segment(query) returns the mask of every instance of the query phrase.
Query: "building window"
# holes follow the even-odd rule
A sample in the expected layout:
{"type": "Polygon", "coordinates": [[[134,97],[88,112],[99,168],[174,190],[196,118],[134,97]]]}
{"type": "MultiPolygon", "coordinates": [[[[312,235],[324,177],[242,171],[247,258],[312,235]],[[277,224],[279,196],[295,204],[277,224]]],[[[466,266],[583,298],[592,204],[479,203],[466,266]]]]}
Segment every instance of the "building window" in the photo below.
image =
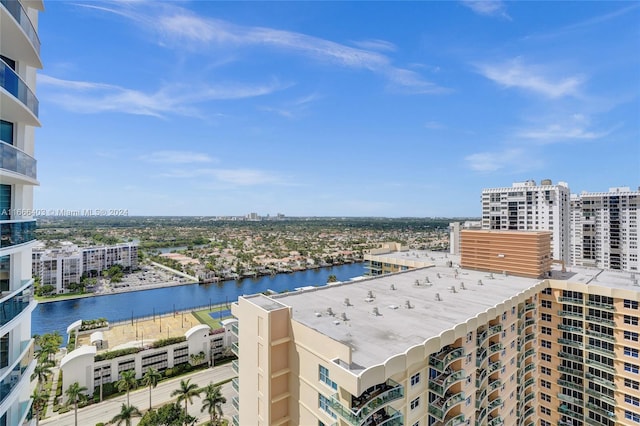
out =
{"type": "Polygon", "coordinates": [[[321,394],[317,394],[319,395],[319,408],[326,412],[329,415],[333,418],[336,418],[336,414],[330,409],[330,405],[329,398],[328,398],[321,394]]]}
{"type": "Polygon", "coordinates": [[[627,340],[638,342],[639,338],[639,334],[637,332],[625,331],[624,332],[624,339],[627,340]]]}
{"type": "Polygon", "coordinates": [[[541,413],[545,415],[549,415],[551,414],[551,410],[547,407],[541,406],[540,409],[541,413]]]}
{"type": "Polygon", "coordinates": [[[547,367],[541,366],[540,369],[541,373],[545,375],[551,375],[551,369],[547,367]]]}
{"type": "Polygon", "coordinates": [[[541,333],[547,335],[551,335],[552,333],[552,329],[548,327],[542,326],[541,329],[541,333]]]}
{"type": "Polygon", "coordinates": [[[625,378],[624,381],[624,386],[635,390],[640,390],[640,382],[630,379],[625,378]]]}
{"type": "Polygon", "coordinates": [[[502,315],[502,320],[505,321],[507,316],[506,312],[505,311],[502,315]]]}
{"type": "Polygon", "coordinates": [[[542,361],[551,362],[552,358],[550,354],[542,353],[540,353],[540,356],[542,361]]]}
{"type": "Polygon", "coordinates": [[[411,386],[414,386],[420,383],[421,376],[419,372],[410,377],[410,382],[411,386]]]}
{"type": "Polygon", "coordinates": [[[545,308],[552,308],[552,302],[549,300],[542,300],[541,303],[542,307],[545,308]]]}
{"type": "Polygon", "coordinates": [[[542,420],[541,418],[540,422],[540,426],[551,426],[551,423],[545,420],[542,420]]]}
{"type": "Polygon", "coordinates": [[[638,358],[639,356],[639,352],[637,348],[624,347],[624,355],[630,357],[638,358]]]}
{"type": "Polygon", "coordinates": [[[550,349],[552,344],[551,341],[548,341],[543,339],[542,341],[541,339],[541,346],[544,348],[548,348],[550,349]]]}
{"type": "Polygon", "coordinates": [[[625,299],[624,302],[624,308],[637,310],[638,308],[638,301],[636,301],[625,299]]]}
{"type": "Polygon", "coordinates": [[[640,423],[640,413],[625,410],[625,419],[633,421],[633,422],[640,423]]]}
{"type": "Polygon", "coordinates": [[[411,410],[413,410],[419,407],[420,403],[420,397],[418,397],[416,398],[410,402],[410,406],[411,410]]]}
{"type": "Polygon", "coordinates": [[[640,373],[639,372],[639,368],[638,365],[633,364],[629,363],[624,363],[624,371],[630,372],[636,374],[640,373]]]}
{"type": "Polygon", "coordinates": [[[327,368],[321,365],[319,367],[319,379],[322,383],[323,382],[333,389],[337,391],[337,384],[331,380],[330,380],[329,376],[329,372],[327,368]]]}
{"type": "Polygon", "coordinates": [[[542,388],[550,389],[551,388],[551,384],[550,382],[543,379],[541,379],[540,382],[542,388]]]}
{"type": "Polygon", "coordinates": [[[640,398],[634,396],[628,395],[625,394],[625,402],[632,405],[639,406],[640,406],[640,398]]]}
{"type": "Polygon", "coordinates": [[[549,286],[548,288],[543,289],[541,293],[546,295],[550,295],[552,294],[552,290],[549,286]]]}
{"type": "Polygon", "coordinates": [[[543,313],[541,313],[541,320],[546,322],[550,322],[552,321],[552,317],[551,314],[543,313]]]}
{"type": "Polygon", "coordinates": [[[543,393],[541,393],[540,396],[543,401],[547,402],[551,402],[551,396],[547,394],[543,393]]]}
{"type": "Polygon", "coordinates": [[[471,332],[467,333],[466,341],[467,343],[471,341],[473,336],[473,334],[474,333],[471,332]]]}
{"type": "Polygon", "coordinates": [[[638,323],[638,317],[634,316],[626,315],[624,315],[624,322],[625,324],[636,325],[637,327],[638,323]]]}

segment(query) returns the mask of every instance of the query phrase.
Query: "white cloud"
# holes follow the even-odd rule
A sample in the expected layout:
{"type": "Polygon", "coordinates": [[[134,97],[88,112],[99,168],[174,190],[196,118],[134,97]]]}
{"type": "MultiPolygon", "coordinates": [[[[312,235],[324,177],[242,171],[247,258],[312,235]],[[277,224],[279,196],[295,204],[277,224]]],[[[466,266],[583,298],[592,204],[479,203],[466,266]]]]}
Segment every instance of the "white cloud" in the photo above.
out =
{"type": "Polygon", "coordinates": [[[561,78],[553,78],[546,75],[547,71],[540,66],[532,65],[525,65],[520,58],[497,64],[482,64],[477,66],[479,73],[491,80],[505,87],[510,88],[514,87],[526,90],[540,94],[550,98],[558,98],[566,96],[578,96],[580,87],[585,79],[580,76],[573,76],[561,78]]]}
{"type": "Polygon", "coordinates": [[[252,186],[269,184],[286,185],[287,183],[279,176],[263,170],[239,168],[237,169],[218,169],[206,168],[208,169],[174,170],[163,172],[160,177],[177,178],[213,178],[222,183],[230,184],[236,186],[252,186]]]}
{"type": "Polygon", "coordinates": [[[470,9],[477,14],[485,16],[495,16],[500,17],[511,20],[510,16],[506,12],[506,8],[504,2],[496,0],[463,0],[462,3],[470,9]]]}
{"type": "Polygon", "coordinates": [[[168,85],[153,92],[147,93],[137,90],[101,83],[65,80],[41,74],[38,79],[43,91],[40,96],[71,111],[83,113],[118,112],[139,115],[144,115],[160,117],[171,114],[188,116],[201,117],[201,113],[196,109],[195,104],[207,101],[241,99],[266,95],[290,86],[274,81],[269,83],[252,85],[243,85],[236,83],[220,83],[216,85],[203,85],[196,87],[186,87],[186,83],[168,85]]]}
{"type": "Polygon", "coordinates": [[[433,130],[436,130],[445,128],[445,126],[441,123],[437,121],[429,121],[424,124],[425,128],[433,130]]]}
{"type": "Polygon", "coordinates": [[[396,45],[390,42],[384,40],[374,39],[370,39],[366,40],[354,41],[351,43],[360,48],[369,50],[386,51],[392,52],[397,50],[396,45]]]}
{"type": "Polygon", "coordinates": [[[215,160],[205,153],[199,153],[188,151],[157,151],[145,156],[140,157],[142,160],[155,163],[171,163],[175,164],[198,163],[207,163],[215,160]]]}
{"type": "Polygon", "coordinates": [[[490,152],[482,152],[469,155],[464,158],[470,169],[479,172],[494,172],[506,169],[513,171],[521,172],[539,168],[541,165],[541,161],[527,150],[519,148],[510,148],[502,151],[490,152]]]}
{"type": "Polygon", "coordinates": [[[593,140],[602,138],[611,133],[613,129],[602,131],[596,131],[591,128],[591,123],[589,117],[579,114],[574,114],[560,121],[556,117],[547,123],[519,130],[514,134],[518,138],[532,140],[541,144],[548,144],[579,140],[593,140]]]}

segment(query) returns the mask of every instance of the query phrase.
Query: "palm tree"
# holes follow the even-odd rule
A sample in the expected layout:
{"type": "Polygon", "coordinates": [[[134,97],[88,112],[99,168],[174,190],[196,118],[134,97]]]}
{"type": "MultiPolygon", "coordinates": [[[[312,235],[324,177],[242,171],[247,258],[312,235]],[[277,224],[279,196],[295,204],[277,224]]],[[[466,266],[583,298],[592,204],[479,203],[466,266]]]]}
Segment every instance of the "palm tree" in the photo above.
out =
{"type": "Polygon", "coordinates": [[[204,390],[205,395],[202,401],[202,405],[201,412],[207,411],[211,417],[211,426],[218,424],[218,420],[217,417],[221,417],[223,414],[222,408],[222,404],[226,403],[226,398],[222,395],[221,390],[221,386],[210,383],[204,390]]]}
{"type": "Polygon", "coordinates": [[[48,363],[38,363],[34,369],[34,371],[31,376],[31,381],[37,378],[39,391],[41,390],[48,377],[52,375],[52,372],[48,363]]]}
{"type": "Polygon", "coordinates": [[[126,391],[127,393],[127,405],[130,405],[129,396],[131,389],[137,388],[137,381],[135,375],[135,370],[126,370],[121,373],[120,378],[116,383],[116,386],[119,392],[126,391]]]}
{"type": "Polygon", "coordinates": [[[149,410],[152,409],[151,390],[157,386],[158,381],[162,378],[162,374],[156,370],[152,368],[148,368],[142,378],[142,384],[149,387],[149,410]]]}
{"type": "Polygon", "coordinates": [[[44,393],[40,390],[34,389],[32,396],[31,394],[32,402],[32,407],[36,413],[35,417],[36,419],[36,426],[38,426],[39,422],[40,412],[45,406],[48,400],[48,394],[44,393]]]}
{"type": "Polygon", "coordinates": [[[190,382],[191,379],[181,380],[179,389],[174,390],[171,394],[171,397],[178,396],[177,401],[179,403],[184,400],[185,410],[185,419],[187,415],[188,417],[187,404],[192,402],[192,398],[200,395],[200,391],[196,384],[191,384],[190,382]]]}
{"type": "Polygon", "coordinates": [[[142,415],[138,408],[134,406],[128,405],[123,403],[121,407],[121,411],[115,416],[111,419],[110,423],[114,423],[118,426],[124,423],[127,426],[131,426],[133,417],[141,417],[142,415]]]}
{"type": "Polygon", "coordinates": [[[69,386],[65,393],[67,395],[68,399],[67,403],[73,403],[74,407],[74,412],[75,426],[79,425],[78,424],[77,412],[78,408],[78,402],[86,398],[85,392],[87,391],[87,388],[83,386],[80,386],[78,382],[75,382],[69,386]]]}

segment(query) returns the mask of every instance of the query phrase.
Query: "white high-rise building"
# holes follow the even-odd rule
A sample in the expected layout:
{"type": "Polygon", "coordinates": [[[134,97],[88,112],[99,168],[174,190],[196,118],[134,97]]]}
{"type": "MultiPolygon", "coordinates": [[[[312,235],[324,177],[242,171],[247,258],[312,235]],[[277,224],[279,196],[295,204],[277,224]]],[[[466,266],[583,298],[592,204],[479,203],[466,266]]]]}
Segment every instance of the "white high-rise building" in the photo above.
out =
{"type": "Polygon", "coordinates": [[[30,378],[36,364],[33,353],[34,345],[31,336],[31,314],[37,303],[33,298],[33,281],[31,271],[31,251],[35,241],[35,221],[33,217],[33,187],[38,184],[36,173],[36,161],[33,156],[35,127],[40,126],[38,115],[38,101],[34,94],[36,83],[36,70],[42,67],[40,56],[40,43],[37,31],[38,13],[44,9],[42,0],[1,0],[0,6],[0,232],[0,426],[17,426],[23,424],[30,410],[32,386],[30,378]]]}
{"type": "Polygon", "coordinates": [[[568,262],[570,257],[570,192],[568,184],[564,182],[553,184],[551,180],[545,179],[538,186],[534,180],[513,183],[511,187],[483,189],[482,194],[482,229],[489,230],[505,230],[552,231],[552,251],[554,259],[568,262]]]}
{"type": "Polygon", "coordinates": [[[629,271],[637,271],[639,266],[638,259],[638,207],[640,203],[640,190],[632,190],[628,187],[614,187],[605,192],[588,193],[584,192],[579,195],[572,195],[571,204],[572,208],[571,221],[571,260],[573,265],[590,266],[607,269],[615,269],[629,271]]]}

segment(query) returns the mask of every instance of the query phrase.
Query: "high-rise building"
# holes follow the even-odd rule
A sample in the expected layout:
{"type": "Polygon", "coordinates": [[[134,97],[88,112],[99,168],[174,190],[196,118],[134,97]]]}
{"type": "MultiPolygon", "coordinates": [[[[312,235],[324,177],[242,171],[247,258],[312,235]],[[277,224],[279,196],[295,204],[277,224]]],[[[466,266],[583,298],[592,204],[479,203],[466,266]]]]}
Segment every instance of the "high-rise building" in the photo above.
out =
{"type": "MultiPolygon", "coordinates": [[[[639,335],[640,287],[633,274],[575,266],[565,272],[558,264],[541,279],[523,277],[497,271],[456,268],[444,254],[435,257],[434,266],[390,274],[359,281],[271,296],[259,295],[241,297],[231,310],[238,319],[238,341],[234,348],[240,359],[233,365],[239,375],[234,385],[239,395],[231,399],[240,414],[232,419],[236,425],[337,425],[341,426],[396,425],[428,426],[633,425],[640,422],[639,335]]],[[[513,238],[504,262],[514,259],[515,265],[499,265],[512,271],[521,269],[516,247],[529,244],[514,232],[501,232],[500,239],[513,238]]],[[[544,239],[543,233],[531,233],[535,239],[544,239]]],[[[550,252],[549,244],[538,248],[550,252]]]]}
{"type": "Polygon", "coordinates": [[[41,68],[40,45],[37,30],[39,11],[43,11],[43,2],[39,0],[20,1],[14,0],[1,0],[0,6],[0,241],[0,425],[18,426],[23,424],[30,410],[30,396],[32,389],[30,377],[35,367],[33,340],[31,336],[31,314],[36,305],[33,295],[33,281],[31,273],[31,251],[35,241],[35,221],[33,217],[33,187],[38,184],[34,154],[34,129],[41,124],[38,118],[38,101],[34,94],[36,83],[36,69],[41,68]]]}
{"type": "Polygon", "coordinates": [[[513,183],[511,187],[483,189],[482,194],[482,229],[489,230],[506,230],[551,231],[552,235],[553,259],[569,262],[570,252],[570,191],[567,183],[559,182],[554,185],[550,179],[544,179],[538,186],[534,180],[513,183]]]}
{"type": "Polygon", "coordinates": [[[449,250],[451,254],[460,255],[461,230],[475,230],[482,229],[482,221],[465,221],[463,222],[451,222],[449,225],[450,236],[449,239],[449,250]]]}
{"type": "Polygon", "coordinates": [[[589,193],[585,192],[571,197],[571,219],[570,223],[571,247],[571,263],[575,265],[592,266],[600,268],[630,271],[637,271],[639,266],[638,259],[638,208],[640,204],[640,190],[632,190],[628,187],[615,187],[606,192],[589,193]]]}

